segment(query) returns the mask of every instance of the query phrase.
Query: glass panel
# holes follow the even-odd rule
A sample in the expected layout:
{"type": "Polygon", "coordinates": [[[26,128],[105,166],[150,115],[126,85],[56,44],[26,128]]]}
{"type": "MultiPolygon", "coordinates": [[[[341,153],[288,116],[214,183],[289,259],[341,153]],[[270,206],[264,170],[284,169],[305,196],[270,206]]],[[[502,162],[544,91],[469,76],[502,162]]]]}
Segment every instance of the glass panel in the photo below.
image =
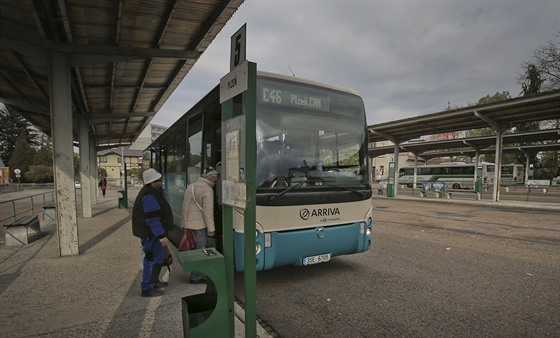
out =
{"type": "Polygon", "coordinates": [[[187,149],[188,153],[187,158],[187,182],[188,184],[192,183],[197,180],[201,173],[202,162],[202,116],[198,115],[190,119],[188,125],[188,130],[187,149]]]}
{"type": "Polygon", "coordinates": [[[259,79],[257,94],[257,186],[264,188],[283,187],[295,185],[302,188],[326,185],[330,186],[367,184],[368,180],[366,132],[362,99],[354,95],[298,84],[259,79]]]}

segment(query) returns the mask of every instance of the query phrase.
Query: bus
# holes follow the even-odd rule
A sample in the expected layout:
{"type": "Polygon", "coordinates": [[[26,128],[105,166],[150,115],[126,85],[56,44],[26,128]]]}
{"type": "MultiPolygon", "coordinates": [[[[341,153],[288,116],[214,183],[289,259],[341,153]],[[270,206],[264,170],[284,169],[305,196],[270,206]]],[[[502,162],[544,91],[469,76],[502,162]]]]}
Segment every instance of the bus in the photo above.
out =
{"type": "MultiPolygon", "coordinates": [[[[372,243],[372,229],[373,223],[365,109],[362,98],[352,91],[297,78],[259,71],[257,75],[256,120],[256,270],[260,271],[288,265],[303,266],[325,262],[336,256],[359,253],[368,250],[372,243]]],[[[165,195],[173,210],[175,226],[180,226],[181,208],[186,187],[197,180],[203,169],[209,166],[220,168],[222,159],[222,137],[221,106],[219,102],[219,85],[189,110],[147,148],[145,164],[163,173],[165,195]]],[[[243,245],[244,241],[243,209],[234,208],[233,227],[235,267],[238,272],[244,269],[243,245]]],[[[217,234],[221,225],[221,205],[216,205],[216,220],[217,234]]],[[[219,194],[219,181],[216,185],[219,194]]]]}
{"type": "Polygon", "coordinates": [[[525,168],[523,164],[502,164],[501,169],[501,180],[500,185],[508,185],[523,184],[525,181],[525,168]]]}
{"type": "MultiPolygon", "coordinates": [[[[446,186],[455,189],[474,189],[474,171],[475,163],[451,162],[434,165],[427,165],[417,166],[417,174],[416,181],[418,185],[425,181],[441,181],[445,182],[446,186]]],[[[524,184],[524,166],[521,164],[503,164],[501,167],[501,185],[524,184]]],[[[495,179],[495,164],[484,162],[478,164],[477,174],[477,178],[480,178],[482,183],[487,186],[493,186],[495,179]]],[[[407,166],[399,169],[399,184],[405,185],[412,189],[414,182],[414,166],[407,166]]]]}

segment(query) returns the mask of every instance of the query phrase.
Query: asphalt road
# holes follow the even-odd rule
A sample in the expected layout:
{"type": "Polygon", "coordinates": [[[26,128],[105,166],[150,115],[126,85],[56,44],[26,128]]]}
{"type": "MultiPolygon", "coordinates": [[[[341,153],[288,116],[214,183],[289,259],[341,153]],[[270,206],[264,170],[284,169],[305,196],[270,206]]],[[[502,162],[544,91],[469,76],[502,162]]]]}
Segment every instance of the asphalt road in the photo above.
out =
{"type": "MultiPolygon", "coordinates": [[[[560,330],[560,215],[551,212],[503,210],[492,208],[442,204],[375,198],[373,202],[375,213],[374,243],[372,248],[366,253],[334,258],[330,262],[308,267],[287,267],[257,273],[257,315],[280,337],[468,337],[486,336],[519,337],[559,337],[560,330]]],[[[236,274],[236,295],[242,299],[242,274],[236,274]]]]}

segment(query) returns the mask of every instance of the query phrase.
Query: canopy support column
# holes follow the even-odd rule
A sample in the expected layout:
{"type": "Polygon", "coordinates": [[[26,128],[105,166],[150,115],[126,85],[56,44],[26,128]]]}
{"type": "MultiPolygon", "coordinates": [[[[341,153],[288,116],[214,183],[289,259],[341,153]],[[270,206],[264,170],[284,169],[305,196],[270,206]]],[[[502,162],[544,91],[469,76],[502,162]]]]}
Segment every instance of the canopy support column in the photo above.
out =
{"type": "Polygon", "coordinates": [[[79,149],[80,159],[80,179],[81,183],[82,213],[82,218],[92,218],[92,213],[91,190],[94,184],[91,180],[90,173],[90,141],[88,129],[88,121],[85,119],[79,119],[79,131],[80,145],[79,149]]]}
{"type": "Polygon", "coordinates": [[[71,86],[70,58],[68,54],[51,51],[49,63],[49,80],[51,123],[53,146],[54,178],[55,182],[56,217],[59,256],[79,255],[76,203],[76,198],[74,182],[74,169],[72,119],[71,86]]]}
{"type": "Polygon", "coordinates": [[[90,181],[92,185],[92,189],[91,189],[90,193],[92,204],[97,204],[98,182],[98,178],[97,171],[98,173],[97,162],[97,157],[95,149],[95,142],[92,136],[90,134],[90,141],[89,145],[90,147],[89,158],[91,171],[90,169],[90,181]]]}

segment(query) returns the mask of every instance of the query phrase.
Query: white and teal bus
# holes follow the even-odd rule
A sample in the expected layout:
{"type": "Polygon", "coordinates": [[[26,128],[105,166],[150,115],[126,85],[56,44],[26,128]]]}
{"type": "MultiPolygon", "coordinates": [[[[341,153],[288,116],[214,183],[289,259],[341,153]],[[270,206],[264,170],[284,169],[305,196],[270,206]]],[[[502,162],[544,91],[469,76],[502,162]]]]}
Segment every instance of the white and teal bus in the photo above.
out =
{"type": "MultiPolygon", "coordinates": [[[[371,192],[367,145],[367,125],[362,97],[351,91],[297,78],[262,72],[257,72],[256,120],[256,228],[257,232],[256,265],[257,271],[288,265],[304,266],[329,261],[332,257],[363,252],[370,248],[372,240],[372,217],[371,192]]],[[[219,88],[216,87],[149,146],[145,164],[163,172],[165,194],[173,209],[176,226],[180,225],[180,211],[186,186],[192,183],[201,175],[203,168],[210,166],[217,167],[222,157],[221,141],[222,137],[221,108],[219,101],[219,88]]],[[[233,221],[235,264],[237,271],[243,270],[244,221],[242,209],[234,209],[233,221]]],[[[217,205],[215,221],[221,223],[221,207],[217,205]]]]}
{"type": "MultiPolygon", "coordinates": [[[[445,182],[446,187],[456,189],[474,189],[474,184],[475,163],[452,162],[435,165],[427,165],[417,166],[416,181],[418,186],[424,181],[436,181],[445,182]]],[[[521,164],[503,164],[501,168],[501,185],[524,184],[524,166],[521,164]]],[[[495,179],[495,164],[484,162],[478,164],[477,177],[481,179],[482,184],[493,187],[495,179]]],[[[405,185],[410,188],[414,185],[414,166],[407,166],[399,168],[399,184],[405,185]]]]}

